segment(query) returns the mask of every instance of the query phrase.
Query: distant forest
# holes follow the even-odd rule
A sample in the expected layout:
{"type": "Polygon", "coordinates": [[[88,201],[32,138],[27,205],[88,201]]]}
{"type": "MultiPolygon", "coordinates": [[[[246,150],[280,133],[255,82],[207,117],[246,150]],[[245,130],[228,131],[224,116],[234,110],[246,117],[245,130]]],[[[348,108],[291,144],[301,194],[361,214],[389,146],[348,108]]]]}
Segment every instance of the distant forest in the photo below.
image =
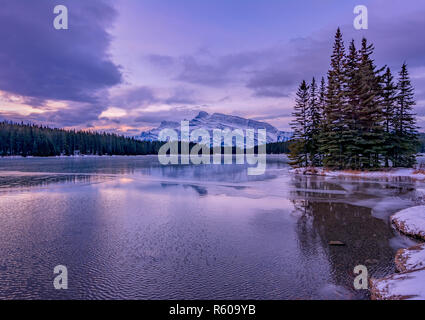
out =
{"type": "Polygon", "coordinates": [[[19,124],[8,122],[0,122],[0,156],[9,156],[13,155],[30,156],[48,156],[71,155],[81,154],[88,155],[141,155],[156,154],[161,146],[162,142],[146,142],[109,133],[102,133],[48,128],[48,127],[31,124],[19,124]]]}
{"type": "Polygon", "coordinates": [[[396,80],[389,67],[378,68],[372,58],[374,47],[364,37],[358,50],[353,39],[346,51],[340,28],[336,33],[327,79],[322,77],[320,84],[313,78],[310,84],[303,80],[298,89],[292,126],[294,133],[290,156],[292,165],[297,167],[320,166],[336,169],[351,169],[360,170],[377,169],[383,167],[412,167],[416,162],[416,155],[418,151],[424,152],[424,135],[419,135],[413,108],[415,104],[414,89],[411,83],[406,63],[403,64],[396,80]]]}

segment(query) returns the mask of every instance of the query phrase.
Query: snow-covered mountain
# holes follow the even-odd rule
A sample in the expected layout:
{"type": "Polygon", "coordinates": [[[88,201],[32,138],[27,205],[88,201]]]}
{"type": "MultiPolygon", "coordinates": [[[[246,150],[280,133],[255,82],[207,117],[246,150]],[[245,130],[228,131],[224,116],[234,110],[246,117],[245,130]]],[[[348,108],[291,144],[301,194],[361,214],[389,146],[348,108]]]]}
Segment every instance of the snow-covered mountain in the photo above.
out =
{"type": "MultiPolygon", "coordinates": [[[[245,130],[248,129],[254,129],[257,134],[257,129],[266,129],[267,135],[267,143],[280,142],[286,141],[290,139],[292,135],[292,133],[281,131],[268,123],[247,119],[241,117],[216,113],[210,115],[206,112],[201,111],[196,117],[189,121],[190,130],[191,132],[196,129],[206,129],[212,138],[214,129],[219,129],[223,130],[228,129],[232,130],[239,129],[245,130]]],[[[158,139],[159,132],[164,129],[174,129],[180,135],[180,129],[181,123],[173,121],[162,121],[159,127],[142,133],[137,139],[145,141],[157,141],[158,139]]]]}

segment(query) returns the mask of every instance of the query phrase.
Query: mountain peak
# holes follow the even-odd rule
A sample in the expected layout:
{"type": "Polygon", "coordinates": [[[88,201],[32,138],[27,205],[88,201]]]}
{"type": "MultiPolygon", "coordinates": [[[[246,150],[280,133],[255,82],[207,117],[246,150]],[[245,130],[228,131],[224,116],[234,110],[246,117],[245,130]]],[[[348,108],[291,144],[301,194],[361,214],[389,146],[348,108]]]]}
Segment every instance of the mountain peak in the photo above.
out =
{"type": "Polygon", "coordinates": [[[194,118],[204,118],[210,115],[208,113],[204,111],[200,111],[196,117],[194,118]]]}

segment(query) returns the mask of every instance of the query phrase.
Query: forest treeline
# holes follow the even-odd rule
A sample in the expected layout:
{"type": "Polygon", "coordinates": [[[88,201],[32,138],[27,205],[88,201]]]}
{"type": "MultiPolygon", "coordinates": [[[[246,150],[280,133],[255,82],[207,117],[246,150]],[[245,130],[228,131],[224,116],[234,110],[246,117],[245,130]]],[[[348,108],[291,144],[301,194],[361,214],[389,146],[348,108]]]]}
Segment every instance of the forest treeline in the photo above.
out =
{"type": "Polygon", "coordinates": [[[303,80],[298,89],[292,125],[294,136],[290,156],[292,165],[301,167],[314,166],[323,166],[335,169],[375,169],[383,167],[411,167],[415,164],[417,151],[424,151],[419,144],[415,115],[412,110],[415,104],[414,93],[406,63],[403,64],[396,80],[388,67],[377,68],[373,59],[374,47],[364,37],[358,50],[353,39],[346,51],[341,31],[337,29],[330,66],[326,81],[323,76],[319,84],[314,77],[310,84],[303,80]]]}
{"type": "MultiPolygon", "coordinates": [[[[51,128],[32,124],[16,123],[5,121],[0,122],[0,156],[38,156],[42,157],[66,155],[142,155],[157,154],[163,142],[140,141],[134,138],[130,138],[108,133],[101,133],[86,131],[79,131],[51,128]]],[[[267,145],[267,153],[279,154],[289,152],[289,142],[280,142],[267,145]]],[[[196,144],[191,142],[190,149],[196,144]]]]}
{"type": "Polygon", "coordinates": [[[50,128],[33,124],[15,123],[5,121],[0,123],[0,156],[9,156],[13,155],[28,156],[48,156],[71,155],[81,154],[88,155],[138,155],[157,154],[158,150],[162,146],[162,142],[151,142],[139,141],[133,138],[129,138],[110,133],[101,133],[85,131],[80,131],[50,128]]]}

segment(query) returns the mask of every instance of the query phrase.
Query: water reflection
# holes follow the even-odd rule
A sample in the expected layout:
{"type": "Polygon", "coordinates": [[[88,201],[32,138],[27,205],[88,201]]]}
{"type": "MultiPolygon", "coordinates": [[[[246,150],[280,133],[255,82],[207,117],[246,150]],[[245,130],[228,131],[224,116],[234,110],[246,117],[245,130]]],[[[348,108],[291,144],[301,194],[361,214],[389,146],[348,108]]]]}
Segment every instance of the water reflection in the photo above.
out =
{"type": "Polygon", "coordinates": [[[366,264],[373,276],[393,272],[393,257],[401,238],[392,230],[387,218],[396,208],[410,206],[416,185],[406,180],[401,185],[388,180],[379,182],[318,177],[293,176],[289,174],[285,158],[269,157],[266,176],[248,177],[245,166],[160,166],[155,157],[112,157],[79,159],[21,159],[0,161],[0,298],[95,299],[109,298],[132,299],[336,299],[367,298],[367,293],[352,290],[353,269],[356,264],[366,264]],[[73,284],[67,292],[56,292],[51,284],[53,266],[64,263],[71,271],[73,284]],[[331,240],[344,241],[345,247],[328,246],[331,240]]]}
{"type": "Polygon", "coordinates": [[[56,174],[37,174],[33,175],[29,174],[25,175],[15,174],[9,175],[0,175],[0,191],[10,191],[14,189],[22,189],[32,187],[46,187],[52,184],[84,184],[100,182],[108,179],[108,176],[85,175],[77,174],[78,175],[68,174],[64,175],[56,174]]]}
{"type": "MultiPolygon", "coordinates": [[[[334,283],[350,289],[350,296],[357,298],[367,298],[367,292],[354,290],[353,285],[354,275],[353,270],[356,265],[367,265],[369,274],[375,277],[381,277],[394,272],[394,256],[397,248],[388,245],[397,236],[387,219],[373,215],[373,206],[362,206],[351,204],[359,201],[366,205],[365,199],[369,199],[371,203],[377,203],[383,199],[396,196],[401,198],[408,195],[410,191],[414,190],[413,183],[408,180],[399,188],[392,188],[393,180],[377,182],[371,181],[348,181],[344,179],[328,179],[321,177],[309,177],[297,176],[291,179],[294,188],[291,192],[295,210],[299,213],[300,217],[297,223],[297,233],[300,244],[300,252],[307,259],[324,248],[331,269],[330,272],[334,283]],[[339,241],[345,244],[344,246],[331,246],[330,241],[339,241]],[[328,193],[317,193],[316,190],[328,190],[328,193]]],[[[393,212],[394,208],[386,211],[386,218],[393,212]]]]}

